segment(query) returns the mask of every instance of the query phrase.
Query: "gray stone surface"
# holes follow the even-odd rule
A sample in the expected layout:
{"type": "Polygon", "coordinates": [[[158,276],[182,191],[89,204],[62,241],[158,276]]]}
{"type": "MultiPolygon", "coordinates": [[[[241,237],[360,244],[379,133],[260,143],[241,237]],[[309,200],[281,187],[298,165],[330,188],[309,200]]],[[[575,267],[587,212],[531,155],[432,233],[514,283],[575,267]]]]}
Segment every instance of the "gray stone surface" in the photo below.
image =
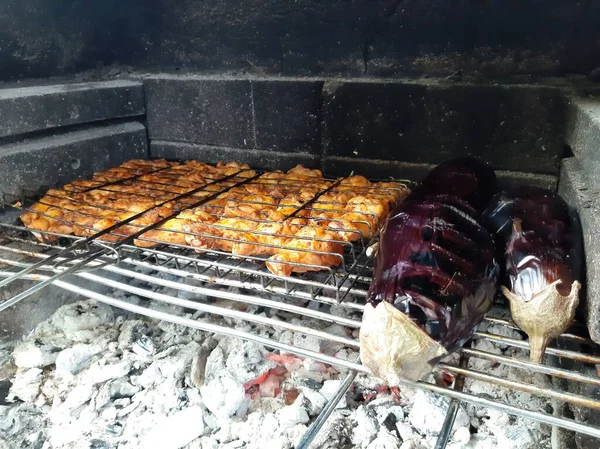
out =
{"type": "Polygon", "coordinates": [[[252,90],[254,127],[256,131],[256,148],[279,151],[321,153],[321,95],[322,81],[303,81],[295,79],[287,80],[251,80],[252,90]]]}
{"type": "Polygon", "coordinates": [[[144,106],[143,85],[138,82],[123,80],[113,80],[104,82],[67,84],[17,88],[0,89],[0,137],[21,134],[29,132],[70,125],[144,114],[144,106]]]}
{"type": "Polygon", "coordinates": [[[566,141],[571,148],[575,156],[581,161],[586,161],[582,166],[589,179],[591,185],[600,188],[600,98],[574,98],[569,100],[569,111],[566,141]]]}
{"type": "Polygon", "coordinates": [[[149,135],[151,139],[190,142],[206,144],[230,146],[240,148],[250,148],[255,146],[255,134],[253,126],[252,97],[250,81],[241,80],[206,79],[195,77],[180,77],[163,75],[144,80],[149,135]]]}
{"type": "MultiPolygon", "coordinates": [[[[372,160],[332,157],[326,157],[323,165],[325,173],[334,176],[340,176],[347,175],[353,171],[364,175],[374,179],[393,177],[397,179],[405,179],[413,181],[417,181],[423,178],[435,165],[433,164],[378,160],[372,160]]],[[[523,185],[530,185],[542,187],[554,190],[557,188],[558,177],[554,175],[535,174],[500,170],[496,171],[501,187],[505,187],[523,185]]]]}
{"type": "Polygon", "coordinates": [[[53,186],[63,184],[78,178],[88,176],[97,171],[118,165],[130,159],[147,157],[146,131],[144,125],[136,122],[115,125],[96,127],[54,136],[0,146],[0,192],[17,193],[22,189],[35,190],[43,186],[53,186]]]}
{"type": "Polygon", "coordinates": [[[600,344],[600,189],[591,185],[589,179],[582,170],[582,166],[576,158],[563,159],[559,183],[559,194],[579,212],[583,233],[586,258],[586,265],[585,300],[583,306],[586,312],[586,319],[591,338],[596,342],[600,344]]]}
{"type": "Polygon", "coordinates": [[[176,142],[158,141],[151,141],[150,146],[150,155],[154,157],[178,160],[183,159],[195,159],[210,163],[237,161],[250,164],[253,168],[270,170],[277,169],[286,170],[298,164],[314,168],[320,168],[320,156],[307,153],[292,153],[269,151],[233,148],[176,142]]]}
{"type": "Polygon", "coordinates": [[[325,155],[331,156],[425,163],[439,163],[456,156],[468,154],[482,158],[497,169],[550,174],[558,174],[560,160],[564,151],[564,127],[566,108],[560,89],[530,86],[488,86],[446,83],[433,81],[408,82],[404,81],[382,82],[375,80],[329,82],[324,85],[324,135],[325,155]]]}
{"type": "Polygon", "coordinates": [[[301,0],[290,2],[274,0],[219,1],[179,0],[106,0],[99,2],[72,0],[53,2],[45,0],[4,0],[0,5],[0,79],[49,76],[96,68],[103,65],[122,64],[163,69],[245,70],[257,73],[314,74],[338,74],[393,76],[400,74],[439,76],[494,77],[560,75],[567,73],[592,74],[600,64],[600,48],[596,43],[600,20],[600,5],[595,1],[571,2],[561,0],[525,1],[488,0],[484,2],[428,0],[417,1],[301,0]]]}

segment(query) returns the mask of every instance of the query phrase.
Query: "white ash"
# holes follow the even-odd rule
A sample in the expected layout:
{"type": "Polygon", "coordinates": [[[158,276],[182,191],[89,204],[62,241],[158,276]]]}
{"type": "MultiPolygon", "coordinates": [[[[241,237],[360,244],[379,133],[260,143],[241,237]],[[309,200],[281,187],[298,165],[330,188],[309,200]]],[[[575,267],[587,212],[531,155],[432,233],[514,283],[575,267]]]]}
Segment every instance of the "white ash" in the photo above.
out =
{"type": "MultiPolygon", "coordinates": [[[[0,409],[0,447],[80,448],[164,448],[168,449],[259,448],[293,448],[340,385],[345,372],[316,362],[274,353],[259,345],[221,336],[212,336],[197,330],[123,313],[93,301],[81,301],[61,308],[12,350],[12,360],[0,354],[0,372],[13,383],[8,396],[16,402],[0,409]]],[[[402,387],[399,398],[381,389],[380,380],[359,374],[352,390],[343,398],[317,437],[313,448],[356,447],[370,449],[386,448],[427,449],[434,447],[449,401],[420,391],[402,387]]],[[[454,449],[503,448],[549,448],[549,430],[537,424],[478,407],[463,405],[459,411],[448,447],[454,449]]],[[[301,333],[229,319],[232,326],[296,346],[319,351],[349,360],[358,360],[357,350],[338,344],[328,344],[301,333]]],[[[315,320],[299,320],[290,313],[267,311],[238,302],[219,300],[221,306],[249,311],[283,321],[309,326],[345,337],[357,336],[357,330],[315,320]]],[[[525,394],[467,381],[464,390],[505,401],[519,407],[545,410],[550,402],[525,394]]],[[[120,299],[174,315],[220,323],[221,319],[211,315],[142,299],[120,292],[120,299]]],[[[471,368],[548,386],[548,379],[472,357],[471,368]]],[[[359,313],[344,308],[297,300],[300,305],[359,320],[359,313]]],[[[525,352],[493,343],[476,342],[476,348],[497,354],[526,356],[525,352]]],[[[207,297],[155,287],[157,292],[206,303],[207,297]]],[[[507,332],[503,326],[485,325],[489,333],[507,332]]],[[[511,330],[507,336],[521,338],[521,334],[511,330]]],[[[133,279],[132,284],[144,286],[142,282],[133,279]]]]}

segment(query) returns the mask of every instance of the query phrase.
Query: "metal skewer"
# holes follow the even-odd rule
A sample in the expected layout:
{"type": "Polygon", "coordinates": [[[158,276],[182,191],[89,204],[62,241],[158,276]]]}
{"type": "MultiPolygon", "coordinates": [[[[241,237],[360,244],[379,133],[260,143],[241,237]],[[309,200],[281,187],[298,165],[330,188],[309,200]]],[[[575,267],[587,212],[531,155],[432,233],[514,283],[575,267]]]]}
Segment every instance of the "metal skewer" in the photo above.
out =
{"type": "Polygon", "coordinates": [[[338,389],[333,396],[328,402],[317,418],[304,435],[300,441],[296,449],[308,449],[329,417],[340,401],[344,396],[354,381],[357,375],[357,371],[351,371],[346,376],[338,389]]]}

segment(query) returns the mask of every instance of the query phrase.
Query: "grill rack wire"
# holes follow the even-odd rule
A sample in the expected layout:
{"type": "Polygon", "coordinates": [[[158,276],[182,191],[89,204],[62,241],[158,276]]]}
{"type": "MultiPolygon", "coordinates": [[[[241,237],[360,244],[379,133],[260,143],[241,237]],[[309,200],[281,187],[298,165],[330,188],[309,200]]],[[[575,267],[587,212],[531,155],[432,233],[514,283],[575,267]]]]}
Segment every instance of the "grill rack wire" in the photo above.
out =
{"type": "MultiPolygon", "coordinates": [[[[44,241],[33,239],[31,229],[0,220],[0,288],[17,279],[33,281],[33,286],[0,304],[1,311],[50,284],[66,290],[137,314],[210,332],[253,341],[274,349],[319,361],[349,371],[340,388],[297,447],[308,448],[318,431],[357,375],[368,371],[358,360],[348,360],[275,340],[259,334],[254,330],[240,330],[227,320],[214,321],[213,317],[233,319],[255,325],[266,325],[303,334],[327,344],[335,344],[358,350],[357,335],[366,292],[372,276],[373,256],[369,250],[377,241],[377,229],[370,240],[362,239],[347,245],[342,264],[338,268],[327,267],[319,272],[286,277],[274,275],[258,264],[263,257],[233,257],[227,252],[209,249],[199,255],[194,248],[183,245],[163,245],[152,248],[142,248],[132,245],[133,240],[151,228],[159,227],[166,219],[129,235],[119,235],[115,228],[97,232],[86,238],[43,231],[35,231],[44,241]],[[154,291],[157,286],[224,301],[231,301],[284,312],[291,317],[301,318],[301,323],[272,318],[205,301],[194,301],[154,291]],[[106,288],[197,311],[191,319],[137,305],[104,293],[106,288]],[[342,314],[299,306],[298,300],[324,304],[343,310],[342,314]],[[344,337],[322,327],[326,324],[340,324],[350,330],[344,337]],[[116,233],[120,239],[115,242],[102,242],[100,236],[116,233]],[[214,285],[234,288],[238,291],[214,289],[214,285]],[[86,281],[85,288],[72,281],[76,278],[86,281]],[[146,288],[134,286],[131,281],[143,282],[146,288]]],[[[495,354],[466,345],[460,352],[461,362],[459,366],[441,362],[437,368],[455,376],[453,387],[444,387],[425,382],[403,382],[404,385],[442,395],[451,399],[446,419],[440,431],[436,448],[444,448],[448,442],[454,418],[461,402],[482,406],[595,437],[600,439],[600,427],[565,417],[516,407],[497,400],[461,391],[464,380],[469,379],[524,392],[584,408],[600,410],[600,401],[562,390],[539,387],[468,368],[466,362],[470,358],[478,358],[529,372],[541,373],[554,378],[600,387],[600,379],[572,369],[560,368],[562,360],[580,365],[600,365],[600,350],[576,324],[557,340],[583,345],[587,352],[562,349],[558,344],[547,349],[546,364],[536,364],[526,359],[495,354]]],[[[486,340],[521,349],[529,349],[526,341],[478,330],[472,340],[486,340]]],[[[517,330],[509,319],[487,316],[485,322],[517,330]]],[[[15,197],[3,194],[3,206],[15,206],[15,197]]],[[[203,204],[224,191],[217,190],[214,194],[199,199],[196,203],[203,204]]],[[[22,197],[18,208],[25,211],[32,200],[22,197]]],[[[191,197],[201,189],[174,196],[178,200],[191,197]]],[[[311,207],[315,198],[300,208],[311,207]]],[[[247,177],[242,183],[253,182],[247,177]]],[[[118,180],[103,187],[122,182],[118,180]]]]}

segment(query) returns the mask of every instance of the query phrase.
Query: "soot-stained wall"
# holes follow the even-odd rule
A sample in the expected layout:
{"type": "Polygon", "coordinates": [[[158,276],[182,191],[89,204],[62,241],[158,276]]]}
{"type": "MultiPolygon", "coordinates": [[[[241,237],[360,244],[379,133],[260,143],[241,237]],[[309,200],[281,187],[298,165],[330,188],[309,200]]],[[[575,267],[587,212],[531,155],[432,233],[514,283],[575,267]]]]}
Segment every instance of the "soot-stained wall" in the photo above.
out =
{"type": "Polygon", "coordinates": [[[589,0],[573,1],[559,0],[205,0],[4,0],[0,5],[0,80],[51,76],[115,65],[124,65],[143,70],[208,70],[223,71],[244,70],[255,73],[301,75],[402,76],[449,76],[469,78],[502,78],[518,76],[559,76],[573,73],[600,78],[600,2],[589,0]]]}

